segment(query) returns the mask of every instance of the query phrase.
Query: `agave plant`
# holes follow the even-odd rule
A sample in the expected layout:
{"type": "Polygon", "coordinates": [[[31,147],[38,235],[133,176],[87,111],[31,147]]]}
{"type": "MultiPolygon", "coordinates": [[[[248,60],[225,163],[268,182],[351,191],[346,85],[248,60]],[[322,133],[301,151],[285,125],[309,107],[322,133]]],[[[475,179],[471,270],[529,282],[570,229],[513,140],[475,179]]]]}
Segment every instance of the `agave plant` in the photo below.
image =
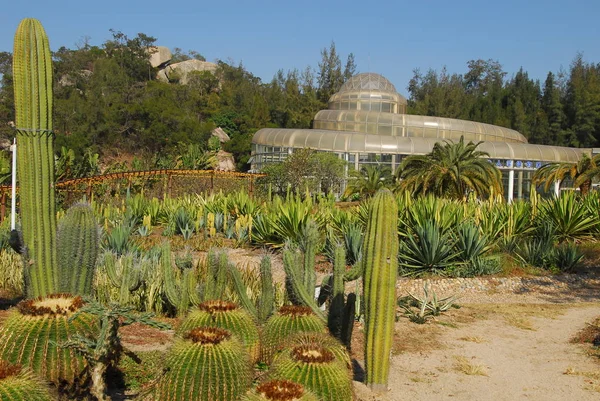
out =
{"type": "Polygon", "coordinates": [[[447,270],[456,265],[462,263],[458,258],[460,254],[456,249],[450,232],[444,232],[442,227],[432,220],[426,220],[422,226],[418,226],[414,228],[414,234],[407,237],[401,244],[398,257],[401,270],[404,274],[413,276],[428,272],[440,274],[445,274],[447,270]]]}
{"type": "Polygon", "coordinates": [[[559,241],[573,240],[590,238],[600,223],[600,221],[590,214],[588,209],[584,203],[580,201],[577,194],[571,192],[567,192],[556,198],[547,201],[541,205],[541,219],[551,222],[556,227],[556,234],[559,241]]]}

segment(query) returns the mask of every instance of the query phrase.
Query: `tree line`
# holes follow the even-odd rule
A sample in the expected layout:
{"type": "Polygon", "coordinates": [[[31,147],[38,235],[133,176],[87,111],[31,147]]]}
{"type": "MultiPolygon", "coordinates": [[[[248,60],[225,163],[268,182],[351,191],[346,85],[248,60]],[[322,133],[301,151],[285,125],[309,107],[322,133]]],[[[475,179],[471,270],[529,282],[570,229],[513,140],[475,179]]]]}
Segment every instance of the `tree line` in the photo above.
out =
{"type": "MultiPolygon", "coordinates": [[[[77,159],[98,152],[102,159],[123,153],[148,154],[137,159],[146,162],[145,169],[159,165],[162,156],[180,152],[192,143],[207,147],[212,128],[222,127],[232,139],[223,148],[234,155],[239,170],[248,170],[252,135],[259,129],[265,127],[310,128],[316,112],[327,107],[327,101],[357,69],[353,54],[348,54],[344,63],[333,42],[321,51],[321,60],[317,66],[278,72],[270,82],[264,82],[246,69],[242,63],[237,64],[220,61],[214,75],[208,72],[193,72],[186,85],[156,81],[156,70],[150,66],[147,51],[157,40],[143,33],[131,38],[119,31],[111,31],[113,37],[98,47],[85,42],[73,49],[61,48],[53,53],[55,85],[54,122],[57,149],[72,149],[77,159]]],[[[431,70],[424,74],[417,70],[409,83],[409,113],[467,119],[513,128],[521,132],[533,143],[573,146],[596,146],[600,141],[600,65],[584,62],[581,55],[577,55],[567,72],[549,73],[543,86],[521,69],[510,79],[497,61],[469,60],[466,74],[450,74],[444,69],[439,72],[431,70]]],[[[14,120],[11,53],[0,52],[0,136],[10,140],[15,134],[8,123],[14,120]]],[[[197,52],[174,49],[174,61],[205,58],[197,52]]]]}

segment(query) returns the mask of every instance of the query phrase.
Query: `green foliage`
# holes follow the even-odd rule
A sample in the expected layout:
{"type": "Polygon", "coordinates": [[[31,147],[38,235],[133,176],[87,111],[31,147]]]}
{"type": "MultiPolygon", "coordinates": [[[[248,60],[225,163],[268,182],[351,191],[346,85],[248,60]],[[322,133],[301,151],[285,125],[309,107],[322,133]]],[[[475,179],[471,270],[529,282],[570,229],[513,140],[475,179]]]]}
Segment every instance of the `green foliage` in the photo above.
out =
{"type": "Polygon", "coordinates": [[[156,387],[155,394],[156,399],[179,401],[190,400],[213,401],[217,400],[228,401],[237,401],[250,388],[252,377],[252,371],[249,356],[239,341],[226,330],[212,328],[198,328],[187,333],[184,339],[177,339],[170,352],[166,362],[167,368],[156,387]]]}
{"type": "Polygon", "coordinates": [[[572,272],[580,264],[584,257],[583,253],[579,249],[575,243],[571,242],[567,242],[558,246],[555,250],[555,264],[558,269],[563,272],[572,272]]]}
{"type": "Polygon", "coordinates": [[[92,295],[92,284],[95,272],[96,263],[99,247],[99,229],[91,207],[86,204],[76,204],[69,209],[63,219],[59,222],[56,241],[59,273],[59,291],[76,295],[92,295]]]}
{"type": "Polygon", "coordinates": [[[14,401],[50,401],[53,399],[45,383],[35,376],[32,371],[12,365],[4,361],[0,361],[0,399],[14,401]]]}
{"type": "Polygon", "coordinates": [[[398,250],[399,246],[397,230],[397,220],[398,210],[396,200],[389,190],[382,189],[376,194],[372,202],[365,237],[364,247],[365,251],[363,259],[364,266],[363,289],[365,308],[365,368],[366,374],[365,383],[374,390],[386,390],[389,371],[389,359],[393,337],[393,330],[395,318],[395,305],[396,301],[395,290],[398,268],[398,250]]]}
{"type": "Polygon", "coordinates": [[[373,196],[379,189],[392,187],[393,179],[390,169],[387,167],[379,165],[367,165],[361,167],[360,171],[353,170],[350,172],[347,187],[344,193],[345,198],[357,194],[362,199],[373,196]]]}
{"type": "Polygon", "coordinates": [[[458,307],[455,302],[459,297],[454,295],[445,298],[439,299],[435,291],[429,289],[428,284],[425,284],[423,290],[424,294],[423,298],[419,298],[411,293],[407,296],[398,298],[397,302],[398,306],[404,310],[404,315],[409,318],[410,321],[419,324],[423,324],[453,307],[457,308],[458,307]]]}
{"type": "Polygon", "coordinates": [[[76,334],[84,336],[93,336],[99,330],[91,314],[80,314],[71,321],[70,317],[83,305],[80,297],[73,298],[68,296],[57,295],[46,298],[22,301],[16,309],[12,311],[4,322],[0,331],[0,358],[14,364],[20,364],[30,368],[38,375],[55,384],[67,383],[72,385],[81,380],[86,367],[84,359],[72,350],[60,348],[58,344],[67,341],[76,334]]]}
{"type": "Polygon", "coordinates": [[[580,200],[578,195],[572,192],[562,193],[560,197],[548,200],[540,205],[541,213],[541,219],[548,222],[554,226],[559,241],[584,239],[590,237],[600,222],[591,214],[585,204],[580,200]]]}
{"type": "Polygon", "coordinates": [[[18,154],[17,158],[20,190],[20,204],[23,238],[27,250],[26,257],[29,266],[24,272],[28,297],[38,297],[56,292],[59,282],[56,260],[55,234],[56,230],[54,159],[54,136],[52,132],[53,90],[52,63],[48,39],[40,22],[34,19],[23,19],[19,25],[15,34],[13,64],[15,100],[15,118],[17,130],[18,154]]]}
{"type": "Polygon", "coordinates": [[[131,235],[133,230],[133,226],[123,221],[122,223],[114,227],[107,233],[105,233],[103,241],[103,249],[114,252],[118,255],[122,255],[132,250],[133,242],[131,235]]]}
{"type": "Polygon", "coordinates": [[[118,297],[111,300],[122,306],[131,304],[132,297],[136,290],[140,288],[144,282],[151,263],[148,258],[130,253],[120,256],[111,252],[105,252],[101,260],[101,265],[103,270],[107,275],[112,286],[116,288],[118,292],[118,297]]]}
{"type": "Polygon", "coordinates": [[[187,315],[178,328],[177,333],[181,335],[190,330],[196,327],[218,327],[229,331],[240,339],[253,362],[258,361],[260,351],[259,334],[256,322],[250,314],[233,303],[219,300],[202,302],[197,308],[193,308],[187,315]]]}

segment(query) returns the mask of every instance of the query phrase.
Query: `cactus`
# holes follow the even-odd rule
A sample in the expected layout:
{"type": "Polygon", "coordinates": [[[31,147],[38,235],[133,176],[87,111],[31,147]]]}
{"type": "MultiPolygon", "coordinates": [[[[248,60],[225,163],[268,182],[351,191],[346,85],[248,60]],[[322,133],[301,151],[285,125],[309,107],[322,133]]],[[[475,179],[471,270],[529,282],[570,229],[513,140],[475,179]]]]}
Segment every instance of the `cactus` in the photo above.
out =
{"type": "Polygon", "coordinates": [[[111,252],[106,252],[103,256],[102,264],[112,285],[119,289],[119,295],[117,303],[121,305],[126,305],[130,303],[132,293],[136,291],[143,283],[144,277],[150,266],[150,261],[143,257],[138,257],[130,253],[119,256],[111,252]]]}
{"type": "Polygon", "coordinates": [[[326,333],[316,332],[301,332],[289,337],[289,339],[285,341],[282,349],[287,348],[291,348],[297,346],[307,346],[311,345],[320,346],[324,348],[328,351],[334,354],[335,358],[345,366],[351,374],[352,366],[352,359],[346,347],[338,340],[332,336],[326,333]]]}
{"type": "Polygon", "coordinates": [[[248,391],[246,395],[242,397],[242,401],[318,401],[318,399],[312,392],[308,391],[300,384],[287,380],[271,380],[261,384],[254,389],[248,391]]]}
{"type": "Polygon", "coordinates": [[[204,328],[200,327],[187,332],[182,339],[178,339],[173,346],[167,360],[167,370],[157,385],[155,399],[159,400],[182,401],[192,400],[209,401],[238,401],[251,385],[252,377],[252,370],[249,357],[240,342],[226,330],[215,328],[204,328]]]}
{"type": "Polygon", "coordinates": [[[259,339],[259,334],[256,323],[250,315],[245,310],[241,309],[234,303],[218,300],[202,302],[197,308],[191,310],[178,329],[178,333],[182,334],[196,327],[218,327],[229,331],[240,339],[250,355],[252,361],[258,361],[260,348],[259,339]]]}
{"type": "Polygon", "coordinates": [[[304,386],[316,394],[322,401],[351,401],[353,397],[351,377],[347,368],[335,358],[335,355],[324,347],[314,344],[297,346],[281,353],[276,357],[271,368],[270,378],[291,380],[304,386]]]}
{"type": "Polygon", "coordinates": [[[98,332],[98,328],[92,317],[86,314],[79,314],[76,319],[69,321],[70,317],[84,304],[80,297],[72,297],[68,295],[58,294],[42,298],[27,300],[20,302],[17,307],[7,318],[0,330],[0,358],[15,364],[19,364],[31,368],[35,373],[49,381],[57,384],[66,383],[73,384],[79,379],[85,367],[85,360],[73,350],[60,348],[59,344],[66,341],[76,333],[85,336],[91,336],[98,332]]]}
{"type": "Polygon", "coordinates": [[[247,288],[237,267],[233,264],[229,263],[229,270],[233,284],[239,298],[240,303],[245,310],[249,313],[260,323],[264,323],[271,315],[273,311],[275,300],[275,292],[271,270],[271,261],[269,256],[266,255],[261,259],[260,270],[261,292],[255,304],[248,296],[247,292],[247,288]]]}
{"type": "Polygon", "coordinates": [[[291,335],[303,332],[315,332],[326,333],[326,328],[324,322],[314,314],[310,308],[301,306],[282,306],[276,315],[272,316],[265,324],[263,330],[263,337],[261,353],[261,362],[269,363],[276,352],[289,338],[291,335]]]}
{"type": "Polygon", "coordinates": [[[396,304],[396,285],[398,265],[397,258],[399,244],[397,230],[397,217],[398,213],[396,200],[389,190],[382,189],[375,195],[370,208],[364,246],[364,274],[363,289],[365,308],[365,383],[374,391],[386,391],[389,372],[389,360],[393,338],[396,304]]]}
{"type": "Polygon", "coordinates": [[[0,361],[0,400],[23,401],[51,401],[53,398],[45,384],[39,379],[29,369],[23,369],[19,366],[13,365],[4,361],[0,361]]]}
{"type": "Polygon", "coordinates": [[[26,251],[25,283],[28,297],[42,296],[56,292],[59,285],[59,279],[56,261],[55,232],[56,232],[54,153],[54,135],[52,131],[53,86],[51,57],[48,38],[41,24],[38,20],[28,18],[21,21],[17,29],[14,40],[13,67],[13,74],[17,136],[18,165],[21,219],[23,235],[26,251]]]}
{"type": "Polygon", "coordinates": [[[284,269],[286,273],[286,286],[290,300],[297,305],[304,305],[312,309],[315,315],[325,322],[326,318],[323,312],[318,306],[314,295],[315,287],[306,287],[306,283],[304,273],[306,273],[297,266],[302,266],[301,262],[303,258],[297,251],[286,249],[283,253],[283,259],[284,269]]]}
{"type": "Polygon", "coordinates": [[[91,295],[97,255],[99,246],[99,238],[98,227],[91,207],[86,204],[76,204],[69,209],[59,224],[56,238],[60,291],[76,295],[91,295]]]}

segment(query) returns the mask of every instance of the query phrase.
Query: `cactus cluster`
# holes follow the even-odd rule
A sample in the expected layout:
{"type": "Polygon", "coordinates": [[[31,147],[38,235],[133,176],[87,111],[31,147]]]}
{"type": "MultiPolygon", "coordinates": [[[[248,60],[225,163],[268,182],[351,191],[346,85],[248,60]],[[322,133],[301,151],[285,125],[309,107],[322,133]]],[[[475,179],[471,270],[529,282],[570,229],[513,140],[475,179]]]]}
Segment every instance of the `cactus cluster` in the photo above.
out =
{"type": "Polygon", "coordinates": [[[198,307],[191,310],[178,329],[178,334],[182,334],[196,327],[216,327],[228,330],[240,339],[250,355],[252,361],[258,361],[260,347],[259,338],[259,334],[256,323],[248,313],[237,305],[231,302],[216,300],[202,302],[198,307]]]}
{"type": "Polygon", "coordinates": [[[13,75],[15,102],[15,120],[17,131],[18,166],[21,218],[26,260],[25,280],[28,297],[37,297],[57,292],[59,284],[55,247],[56,221],[54,181],[54,136],[52,129],[53,91],[52,93],[53,75],[49,42],[41,23],[37,20],[29,18],[21,21],[17,29],[14,40],[13,65],[13,75]]]}
{"type": "Polygon", "coordinates": [[[24,369],[17,365],[13,365],[5,361],[0,361],[0,400],[21,401],[51,401],[53,398],[45,384],[39,379],[29,369],[24,369]]]}
{"type": "Polygon", "coordinates": [[[167,363],[167,370],[157,385],[154,397],[159,400],[182,401],[192,400],[209,401],[238,401],[250,386],[252,378],[252,371],[250,359],[242,344],[229,331],[212,327],[208,328],[199,327],[185,333],[182,338],[178,339],[172,347],[167,363]]]}
{"type": "Polygon", "coordinates": [[[0,358],[14,364],[18,364],[31,368],[35,373],[51,382],[58,384],[64,382],[72,384],[79,378],[85,367],[85,360],[74,350],[59,347],[76,333],[84,336],[96,334],[98,328],[92,317],[86,314],[78,314],[75,319],[70,319],[84,303],[81,298],[63,294],[58,294],[42,298],[26,300],[19,303],[16,309],[10,313],[0,329],[0,358]]]}
{"type": "Polygon", "coordinates": [[[122,305],[126,305],[130,303],[131,294],[135,291],[142,285],[144,277],[149,268],[151,263],[149,259],[137,256],[131,253],[127,253],[120,256],[111,252],[105,252],[102,258],[102,264],[110,281],[111,285],[119,290],[118,304],[122,305]]]}
{"type": "Polygon", "coordinates": [[[389,373],[389,361],[393,337],[396,306],[396,284],[398,268],[397,258],[399,245],[397,230],[397,216],[398,212],[396,200],[389,190],[383,189],[375,195],[370,208],[364,246],[364,272],[363,289],[365,308],[365,368],[366,374],[365,383],[374,391],[386,391],[389,373]]]}
{"type": "Polygon", "coordinates": [[[57,251],[57,259],[59,274],[59,291],[76,295],[88,295],[92,293],[92,285],[99,246],[99,237],[98,226],[91,207],[87,204],[79,203],[68,209],[65,216],[59,222],[56,241],[57,251]]]}

